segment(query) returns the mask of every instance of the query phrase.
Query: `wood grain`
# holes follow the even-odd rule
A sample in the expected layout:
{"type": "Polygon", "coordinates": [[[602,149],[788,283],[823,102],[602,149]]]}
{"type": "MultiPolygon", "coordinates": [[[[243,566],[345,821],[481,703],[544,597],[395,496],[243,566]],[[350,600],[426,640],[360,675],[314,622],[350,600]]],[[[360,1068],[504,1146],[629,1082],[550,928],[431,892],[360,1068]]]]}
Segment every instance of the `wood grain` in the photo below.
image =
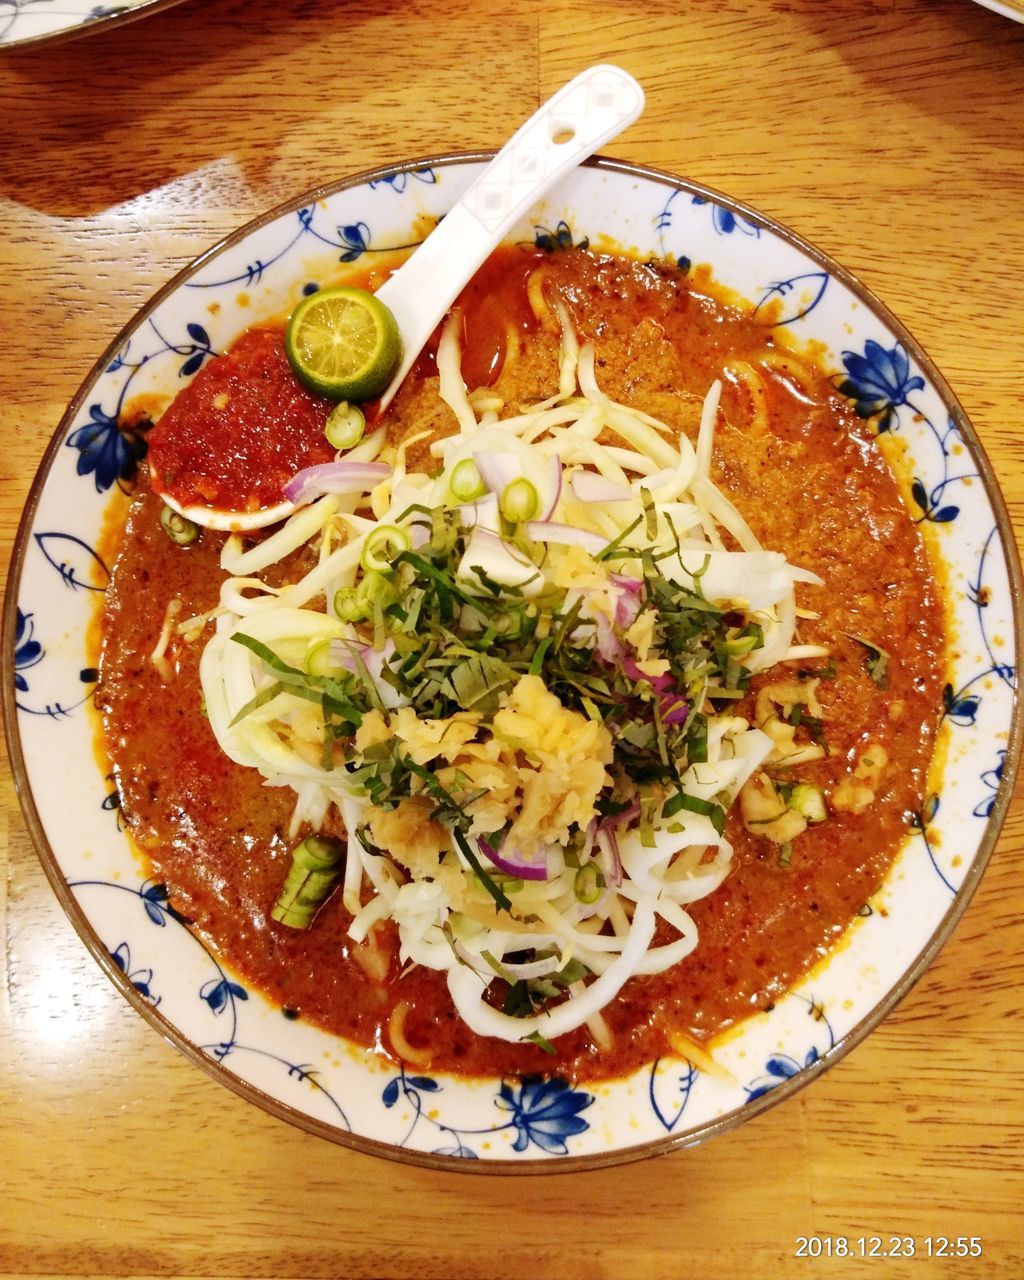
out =
{"type": "MultiPolygon", "coordinates": [[[[847,265],[903,320],[944,372],[990,453],[1019,536],[1024,529],[1019,282],[1024,275],[1024,28],[968,0],[692,0],[523,0],[512,10],[497,0],[360,4],[348,0],[195,0],[72,43],[0,54],[0,315],[6,355],[0,375],[0,531],[9,549],[33,473],[65,405],[115,332],[175,272],[224,234],[301,190],[388,160],[499,144],[545,95],[591,60],[616,60],[640,78],[649,96],[645,116],[609,151],[687,175],[776,217],[847,265]]],[[[246,1104],[173,1052],[119,999],[65,919],[35,857],[6,779],[0,902],[4,955],[0,1034],[0,1274],[21,1276],[416,1277],[421,1280],[726,1277],[1024,1275],[1024,1110],[1020,1099],[1024,805],[1018,793],[989,870],[949,944],[900,1007],[856,1051],[793,1100],[698,1148],[621,1170],[523,1180],[446,1176],[357,1155],[301,1133],[246,1104]],[[982,1236],[983,1260],[796,1260],[797,1235],[845,1234],[982,1236]]]]}

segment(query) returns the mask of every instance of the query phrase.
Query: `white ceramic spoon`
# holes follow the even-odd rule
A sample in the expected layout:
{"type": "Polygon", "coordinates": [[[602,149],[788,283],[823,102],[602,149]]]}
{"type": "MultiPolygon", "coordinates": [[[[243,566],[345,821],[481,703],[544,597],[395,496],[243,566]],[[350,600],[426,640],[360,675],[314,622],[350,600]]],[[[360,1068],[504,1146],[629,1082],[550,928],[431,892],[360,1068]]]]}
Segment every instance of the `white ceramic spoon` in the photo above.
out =
{"type": "MultiPolygon", "coordinates": [[[[644,105],[644,92],[632,76],[611,64],[598,64],[582,72],[549,99],[515,133],[416,251],[376,292],[395,315],[403,341],[402,362],[380,401],[382,410],[389,404],[426,342],[473,274],[531,207],[565,175],[639,117],[644,105]]],[[[164,502],[197,524],[210,528],[243,531],[263,527],[286,518],[295,508],[286,502],[252,512],[236,512],[200,507],[182,507],[163,494],[164,502]]]]}
{"type": "Polygon", "coordinates": [[[403,342],[403,361],[381,399],[382,410],[387,406],[441,319],[476,271],[512,228],[556,182],[636,119],[644,107],[644,94],[634,78],[613,65],[593,66],[570,81],[521,126],[412,256],[377,290],[377,297],[389,307],[397,319],[403,342]]]}

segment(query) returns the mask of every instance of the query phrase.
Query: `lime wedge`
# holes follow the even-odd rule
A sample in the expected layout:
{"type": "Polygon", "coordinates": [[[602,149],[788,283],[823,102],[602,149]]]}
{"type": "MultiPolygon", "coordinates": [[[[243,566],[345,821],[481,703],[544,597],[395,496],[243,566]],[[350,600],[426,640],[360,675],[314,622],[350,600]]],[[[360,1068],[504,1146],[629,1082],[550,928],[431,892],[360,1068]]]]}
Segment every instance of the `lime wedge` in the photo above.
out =
{"type": "Polygon", "coordinates": [[[356,287],[341,286],[322,289],[308,296],[293,311],[286,330],[286,349],[289,360],[299,380],[314,393],[336,401],[362,402],[377,397],[387,388],[401,357],[402,343],[396,320],[390,310],[371,293],[356,287]]]}

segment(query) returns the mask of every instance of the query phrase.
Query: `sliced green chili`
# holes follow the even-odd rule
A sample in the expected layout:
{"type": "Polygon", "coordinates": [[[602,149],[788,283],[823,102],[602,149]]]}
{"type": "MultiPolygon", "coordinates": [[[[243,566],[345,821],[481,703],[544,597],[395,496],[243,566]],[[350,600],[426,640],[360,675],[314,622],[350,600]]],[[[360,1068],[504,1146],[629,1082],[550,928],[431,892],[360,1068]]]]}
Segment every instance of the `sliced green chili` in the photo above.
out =
{"type": "Polygon", "coordinates": [[[316,913],[326,900],[339,877],[344,857],[344,846],[338,841],[310,835],[292,851],[292,862],[285,880],[271,913],[273,920],[289,927],[304,930],[309,928],[316,913]]]}

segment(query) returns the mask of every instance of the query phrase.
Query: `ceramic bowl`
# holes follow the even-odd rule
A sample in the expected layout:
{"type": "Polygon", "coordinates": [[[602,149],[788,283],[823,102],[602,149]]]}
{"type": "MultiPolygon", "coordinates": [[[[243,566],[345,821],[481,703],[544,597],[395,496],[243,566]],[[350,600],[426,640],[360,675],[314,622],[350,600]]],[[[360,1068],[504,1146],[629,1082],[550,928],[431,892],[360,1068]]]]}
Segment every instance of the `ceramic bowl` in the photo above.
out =
{"type": "Polygon", "coordinates": [[[115,25],[121,25],[181,2],[181,0],[115,0],[111,3],[97,3],[93,0],[0,0],[0,53],[8,49],[79,38],[115,25]]]}
{"type": "Polygon", "coordinates": [[[177,277],[119,335],[89,375],[49,445],[20,529],[5,617],[4,694],[12,759],[29,826],[55,891],[92,953],[135,1009],[197,1064],[252,1102],[314,1133],[356,1148],[432,1166],[521,1172],[604,1165],[687,1145],[733,1126],[793,1094],[847,1052],[904,996],[947,938],[977,884],[1005,813],[1019,750],[1015,674],[1020,576],[1003,502],[975,434],[943,379],[901,325],[843,269],[784,228],[718,194],[668,175],[608,160],[594,160],[569,176],[512,236],[550,248],[607,238],[647,255],[709,266],[767,324],[822,345],[843,394],[906,452],[906,502],[913,520],[927,523],[948,584],[957,647],[946,679],[937,763],[929,794],[888,877],[836,952],[766,1013],[756,1015],[715,1049],[731,1083],[666,1057],[611,1085],[517,1077],[471,1082],[398,1066],[285,1016],[226,967],[172,912],[165,886],[147,875],[123,834],[116,791],[94,756],[94,654],[87,641],[111,568],[97,549],[104,513],[116,486],[129,486],[139,459],[138,441],[118,427],[123,406],[140,393],[171,393],[255,319],[280,312],[340,268],[416,242],[420,215],[442,215],[478,173],[487,157],[456,155],[380,168],[306,195],[236,233],[177,277]]]}

